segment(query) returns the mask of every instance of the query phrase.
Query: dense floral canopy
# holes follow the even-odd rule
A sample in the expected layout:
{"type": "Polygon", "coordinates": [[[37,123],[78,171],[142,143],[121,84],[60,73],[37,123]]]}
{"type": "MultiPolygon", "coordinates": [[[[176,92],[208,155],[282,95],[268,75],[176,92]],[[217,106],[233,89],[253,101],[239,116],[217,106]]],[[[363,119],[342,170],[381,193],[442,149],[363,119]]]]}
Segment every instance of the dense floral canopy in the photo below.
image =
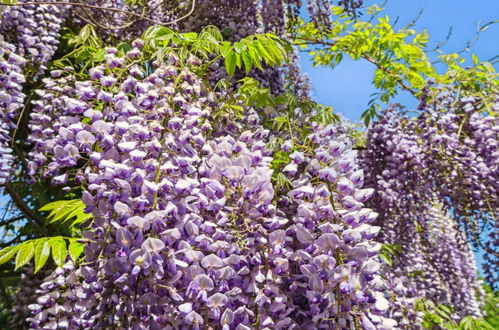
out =
{"type": "Polygon", "coordinates": [[[426,35],[406,28],[394,32],[387,19],[361,21],[364,15],[377,15],[379,7],[363,8],[363,1],[288,1],[280,0],[194,1],[4,1],[0,15],[0,186],[8,202],[0,228],[5,235],[0,252],[0,287],[6,312],[0,320],[13,328],[70,329],[112,328],[137,329],[344,329],[493,328],[484,319],[489,298],[478,275],[472,247],[481,247],[486,253],[485,277],[492,288],[498,284],[497,215],[499,208],[498,122],[499,96],[496,75],[491,64],[476,62],[473,68],[461,68],[456,54],[442,57],[449,71],[439,75],[425,52],[426,35]],[[297,64],[298,50],[310,51],[316,64],[333,66],[345,56],[369,61],[378,67],[373,83],[381,91],[363,117],[367,126],[361,129],[311,99],[308,82],[297,64]],[[408,90],[421,101],[415,116],[399,105],[386,105],[399,90],[408,90]]]}

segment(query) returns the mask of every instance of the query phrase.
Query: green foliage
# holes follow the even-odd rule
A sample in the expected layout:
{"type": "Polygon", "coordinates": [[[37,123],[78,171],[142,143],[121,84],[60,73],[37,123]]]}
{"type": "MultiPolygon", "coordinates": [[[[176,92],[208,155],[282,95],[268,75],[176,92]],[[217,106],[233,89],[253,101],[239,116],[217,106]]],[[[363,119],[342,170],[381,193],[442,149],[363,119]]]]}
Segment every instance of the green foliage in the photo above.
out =
{"type": "Polygon", "coordinates": [[[422,324],[425,329],[438,329],[461,330],[491,330],[495,329],[484,319],[478,319],[471,316],[467,316],[461,319],[458,324],[452,317],[454,311],[452,307],[440,304],[435,306],[432,302],[423,298],[418,298],[415,302],[415,310],[423,313],[423,322],[422,324]]]}
{"type": "Polygon", "coordinates": [[[379,253],[380,258],[388,265],[391,266],[393,265],[393,258],[399,256],[402,251],[402,247],[400,245],[396,244],[392,244],[386,243],[387,244],[383,244],[381,249],[379,253]]]}
{"type": "Polygon", "coordinates": [[[13,258],[18,250],[19,246],[9,246],[1,250],[0,251],[0,265],[5,263],[9,261],[9,260],[13,258]]]}
{"type": "Polygon", "coordinates": [[[318,107],[317,112],[312,118],[312,120],[314,120],[319,123],[321,123],[325,125],[328,125],[334,123],[340,123],[341,121],[339,117],[334,111],[334,109],[330,106],[321,106],[323,107],[318,107]]]}
{"type": "Polygon", "coordinates": [[[59,59],[54,61],[53,64],[56,67],[63,68],[67,66],[74,66],[77,72],[84,70],[89,67],[92,67],[103,61],[106,53],[105,49],[103,47],[103,41],[98,35],[93,25],[87,24],[76,34],[67,28],[63,30],[63,40],[66,46],[70,50],[66,54],[59,59]]]}
{"type": "Polygon", "coordinates": [[[485,292],[484,303],[483,311],[485,315],[485,320],[490,324],[493,329],[499,329],[499,296],[498,292],[494,292],[485,282],[483,286],[485,292]]]}
{"type": "Polygon", "coordinates": [[[35,273],[44,266],[48,259],[50,255],[51,249],[50,243],[45,239],[41,239],[36,243],[35,250],[35,273]]]}
{"type": "Polygon", "coordinates": [[[244,69],[247,75],[253,67],[263,70],[263,65],[276,66],[280,65],[288,59],[288,54],[292,49],[289,43],[271,34],[257,34],[246,37],[235,43],[224,41],[220,32],[215,26],[207,26],[198,33],[193,32],[185,33],[178,33],[171,29],[161,26],[152,26],[145,31],[142,38],[150,49],[154,57],[160,60],[164,58],[171,52],[175,52],[182,62],[186,61],[189,55],[195,55],[208,60],[210,55],[216,55],[216,59],[223,58],[226,71],[230,78],[232,78],[237,69],[244,69]]]}
{"type": "Polygon", "coordinates": [[[34,257],[35,269],[35,273],[39,271],[47,262],[51,253],[54,263],[59,266],[62,266],[68,254],[67,241],[69,242],[69,256],[75,263],[83,252],[83,243],[79,242],[77,238],[70,238],[59,236],[54,237],[45,237],[26,241],[20,244],[14,246],[10,246],[0,250],[0,265],[8,262],[15,257],[15,270],[19,269],[30,262],[34,257]]]}
{"type": "Polygon", "coordinates": [[[88,213],[85,213],[85,206],[83,202],[79,199],[75,199],[73,200],[65,200],[55,201],[47,204],[40,209],[40,211],[50,211],[47,217],[50,220],[49,223],[58,222],[65,223],[71,220],[70,229],[85,222],[88,220],[92,219],[92,215],[88,213]]]}
{"type": "Polygon", "coordinates": [[[58,266],[62,266],[63,263],[67,253],[67,247],[66,243],[64,239],[60,237],[53,237],[48,240],[49,243],[52,249],[52,256],[54,261],[58,266]]]}
{"type": "Polygon", "coordinates": [[[34,255],[34,250],[35,242],[31,241],[26,241],[19,246],[15,260],[15,270],[23,266],[31,260],[34,255]]]}
{"type": "MultiPolygon", "coordinates": [[[[79,237],[73,237],[53,236],[27,240],[17,245],[6,247],[0,251],[0,265],[8,262],[15,257],[15,271],[28,263],[34,258],[35,269],[35,273],[45,266],[51,254],[55,265],[62,266],[68,254],[75,263],[82,253],[84,244],[78,241],[79,237]],[[66,241],[70,242],[68,247],[66,241]]],[[[92,215],[84,212],[85,206],[79,198],[72,200],[62,200],[49,203],[42,207],[39,211],[49,212],[47,218],[49,223],[58,222],[62,224],[70,222],[70,228],[74,228],[91,219],[92,215]]]]}
{"type": "Polygon", "coordinates": [[[498,328],[493,327],[485,320],[481,319],[477,319],[470,316],[466,316],[468,317],[463,318],[460,323],[458,329],[461,330],[493,330],[498,328]]]}
{"type": "MultiPolygon", "coordinates": [[[[301,21],[299,27],[295,29],[295,44],[310,52],[315,66],[321,65],[334,68],[347,56],[355,60],[363,59],[375,65],[376,69],[372,83],[378,90],[369,101],[367,110],[361,115],[366,125],[377,115],[382,103],[387,104],[402,90],[408,91],[418,98],[429,79],[438,84],[456,84],[464,94],[480,96],[491,101],[499,87],[499,81],[493,66],[487,62],[479,62],[477,57],[473,55],[473,66],[468,68],[460,67],[465,60],[458,54],[442,54],[439,50],[436,62],[428,55],[432,50],[428,49],[429,36],[427,31],[418,32],[411,28],[413,24],[395,30],[388,16],[380,17],[374,20],[381,10],[377,5],[366,9],[372,16],[368,21],[360,21],[351,17],[340,7],[333,8],[334,19],[329,27],[318,27],[313,23],[305,23],[301,21]],[[445,68],[444,73],[439,73],[436,66],[445,68]]],[[[483,30],[495,21],[483,26],[483,30]]]]}
{"type": "MultiPolygon", "coordinates": [[[[208,66],[216,60],[223,59],[225,68],[231,79],[238,69],[243,69],[247,75],[254,67],[261,70],[266,66],[279,66],[284,62],[288,61],[288,53],[293,49],[288,42],[268,33],[252,35],[233,43],[223,40],[223,36],[215,26],[206,26],[198,33],[192,32],[180,33],[163,26],[151,26],[143,33],[142,38],[145,42],[144,52],[147,58],[137,61],[145,63],[154,59],[164,61],[172,52],[179,58],[180,62],[185,64],[190,55],[194,55],[203,59],[210,61],[197,70],[206,70],[208,66]]],[[[53,65],[60,68],[72,66],[79,75],[86,75],[86,69],[102,62],[106,53],[103,42],[97,34],[93,26],[88,24],[77,33],[66,29],[64,35],[65,43],[69,51],[61,58],[54,61],[53,65]]],[[[132,48],[128,42],[122,42],[117,47],[119,54],[123,55],[132,48]]]]}

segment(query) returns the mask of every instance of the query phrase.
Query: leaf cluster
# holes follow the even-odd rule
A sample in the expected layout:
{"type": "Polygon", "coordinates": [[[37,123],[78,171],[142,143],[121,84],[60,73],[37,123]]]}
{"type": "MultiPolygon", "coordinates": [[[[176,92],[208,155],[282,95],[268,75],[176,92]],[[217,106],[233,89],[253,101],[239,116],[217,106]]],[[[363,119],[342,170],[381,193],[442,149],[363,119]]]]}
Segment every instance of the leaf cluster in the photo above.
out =
{"type": "Polygon", "coordinates": [[[373,19],[383,10],[376,5],[369,8],[367,12],[371,14],[371,19],[363,21],[351,18],[341,7],[333,7],[334,21],[326,28],[316,26],[313,22],[307,23],[301,21],[299,27],[295,29],[294,44],[300,46],[302,50],[307,51],[312,57],[314,66],[328,66],[334,69],[346,56],[354,60],[365,60],[373,64],[376,68],[372,82],[377,89],[376,93],[372,94],[366,111],[361,116],[367,126],[372,119],[376,117],[382,104],[388,104],[400,91],[408,91],[416,97],[420,97],[424,87],[431,81],[437,84],[455,84],[464,94],[485,97],[492,100],[499,87],[498,77],[492,64],[488,62],[480,62],[476,56],[472,55],[473,63],[471,67],[462,68],[462,64],[466,61],[458,53],[446,54],[439,52],[435,61],[430,54],[433,50],[428,47],[429,35],[426,30],[419,32],[411,28],[413,24],[397,29],[392,24],[388,16],[373,19]]]}
{"type": "Polygon", "coordinates": [[[79,242],[77,238],[69,238],[60,236],[46,237],[25,241],[19,245],[10,246],[0,250],[0,265],[8,262],[15,257],[14,270],[17,270],[30,262],[34,257],[34,273],[38,272],[47,262],[51,254],[54,263],[61,268],[68,254],[75,263],[83,252],[84,243],[79,242]],[[66,242],[67,240],[69,244],[69,247],[66,242]]]}
{"type": "Polygon", "coordinates": [[[456,322],[453,317],[454,311],[452,307],[442,304],[436,305],[432,302],[423,298],[418,298],[415,302],[415,310],[423,313],[423,322],[422,324],[425,329],[434,329],[439,328],[453,330],[492,330],[494,329],[486,320],[477,318],[471,316],[467,316],[461,319],[459,323],[456,322]]]}
{"type": "MultiPolygon", "coordinates": [[[[55,264],[61,267],[68,254],[75,263],[83,252],[84,244],[78,241],[78,237],[71,237],[55,236],[27,240],[19,244],[6,247],[0,251],[0,265],[8,262],[15,257],[14,268],[16,270],[30,262],[34,257],[35,273],[39,271],[47,262],[51,254],[55,264]],[[66,240],[70,244],[67,246],[66,240]]],[[[51,223],[57,222],[64,223],[70,222],[70,228],[78,226],[92,219],[92,215],[84,212],[85,206],[81,200],[77,199],[73,200],[62,200],[49,203],[39,210],[49,212],[47,219],[51,223]]]]}
{"type": "Polygon", "coordinates": [[[185,61],[190,54],[206,59],[215,56],[215,59],[223,58],[225,69],[231,79],[235,73],[236,69],[244,69],[247,75],[254,67],[263,71],[264,65],[273,66],[277,66],[288,60],[288,55],[292,50],[291,46],[288,42],[269,33],[261,34],[256,34],[243,38],[239,41],[233,43],[223,40],[223,36],[217,28],[213,26],[206,26],[199,32],[178,33],[171,29],[161,26],[152,26],[145,31],[142,38],[149,47],[153,55],[153,58],[164,59],[169,53],[174,52],[179,57],[181,61],[185,61]]]}

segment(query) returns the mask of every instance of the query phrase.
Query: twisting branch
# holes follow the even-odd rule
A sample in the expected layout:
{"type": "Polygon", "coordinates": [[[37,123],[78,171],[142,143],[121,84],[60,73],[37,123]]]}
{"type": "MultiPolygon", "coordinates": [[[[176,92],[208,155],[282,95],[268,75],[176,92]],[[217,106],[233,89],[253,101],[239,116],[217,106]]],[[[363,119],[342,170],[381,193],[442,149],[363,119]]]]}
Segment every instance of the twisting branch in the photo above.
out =
{"type": "Polygon", "coordinates": [[[24,201],[17,193],[15,189],[11,185],[10,183],[6,183],[5,182],[4,187],[6,190],[10,195],[16,206],[23,212],[26,217],[41,226],[43,226],[44,222],[42,218],[35,213],[24,201]]]}
{"type": "MultiPolygon", "coordinates": [[[[160,25],[165,26],[174,24],[186,18],[191,15],[194,11],[196,3],[196,0],[192,0],[191,8],[187,14],[176,19],[166,22],[157,21],[143,15],[126,10],[116,8],[104,7],[100,6],[81,3],[64,1],[52,1],[54,2],[46,1],[27,2],[21,3],[0,3],[0,6],[30,6],[45,5],[68,6],[73,6],[77,7],[94,9],[119,13],[128,15],[147,21],[156,25],[160,25]]],[[[123,27],[117,27],[114,29],[119,29],[123,27]]]]}
{"type": "Polygon", "coordinates": [[[406,84],[402,78],[397,74],[383,66],[375,59],[372,57],[368,55],[363,55],[362,57],[369,62],[373,64],[380,70],[388,74],[393,75],[398,83],[399,83],[401,87],[410,93],[414,96],[417,97],[416,93],[413,88],[412,88],[406,84]]]}

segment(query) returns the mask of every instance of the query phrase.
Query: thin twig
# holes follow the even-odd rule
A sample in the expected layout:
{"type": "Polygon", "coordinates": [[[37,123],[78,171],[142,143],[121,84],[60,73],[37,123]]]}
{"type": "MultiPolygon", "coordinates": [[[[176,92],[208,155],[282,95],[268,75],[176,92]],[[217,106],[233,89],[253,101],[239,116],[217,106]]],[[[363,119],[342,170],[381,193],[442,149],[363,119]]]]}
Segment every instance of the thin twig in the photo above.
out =
{"type": "Polygon", "coordinates": [[[188,17],[193,13],[195,8],[196,0],[192,0],[191,10],[185,15],[171,21],[166,22],[162,22],[151,19],[146,16],[122,9],[105,7],[100,6],[81,3],[77,3],[64,1],[55,1],[51,2],[47,1],[16,3],[0,3],[0,6],[32,6],[45,5],[68,6],[72,6],[86,8],[115,12],[123,14],[130,15],[135,17],[152,23],[156,25],[160,25],[165,26],[174,24],[188,17]]]}
{"type": "Polygon", "coordinates": [[[30,93],[28,97],[25,101],[25,103],[17,121],[15,129],[12,135],[12,140],[11,138],[12,147],[14,146],[15,142],[16,135],[25,111],[30,103],[31,100],[37,89],[40,85],[34,87],[32,92],[30,93]]]}
{"type": "Polygon", "coordinates": [[[402,87],[403,88],[409,92],[414,96],[416,96],[416,92],[404,82],[402,78],[397,74],[393,72],[385,67],[382,66],[377,60],[373,58],[368,55],[363,55],[362,57],[368,61],[372,63],[380,70],[388,74],[390,74],[394,76],[396,80],[402,87]]]}
{"type": "MultiPolygon", "coordinates": [[[[409,92],[415,97],[417,93],[411,87],[407,85],[399,75],[393,72],[387,68],[381,65],[381,63],[372,57],[366,54],[362,54],[361,57],[373,64],[380,70],[388,74],[393,75],[402,88],[409,92]]],[[[307,39],[302,37],[298,39],[305,40],[302,42],[297,42],[293,45],[322,45],[334,47],[337,43],[319,40],[307,39]]],[[[346,50],[342,50],[348,54],[350,53],[346,50]]]]}
{"type": "Polygon", "coordinates": [[[13,239],[7,242],[3,243],[0,244],[1,249],[2,248],[6,247],[11,246],[15,243],[20,242],[21,239],[24,235],[20,233],[13,239]]]}
{"type": "Polygon", "coordinates": [[[24,216],[17,216],[19,217],[15,217],[7,220],[4,220],[0,222],[0,226],[4,226],[9,224],[15,222],[24,218],[24,216]]]}
{"type": "Polygon", "coordinates": [[[4,221],[6,217],[6,216],[9,212],[10,207],[12,202],[12,200],[9,200],[7,204],[4,209],[4,213],[1,220],[4,221]]]}

